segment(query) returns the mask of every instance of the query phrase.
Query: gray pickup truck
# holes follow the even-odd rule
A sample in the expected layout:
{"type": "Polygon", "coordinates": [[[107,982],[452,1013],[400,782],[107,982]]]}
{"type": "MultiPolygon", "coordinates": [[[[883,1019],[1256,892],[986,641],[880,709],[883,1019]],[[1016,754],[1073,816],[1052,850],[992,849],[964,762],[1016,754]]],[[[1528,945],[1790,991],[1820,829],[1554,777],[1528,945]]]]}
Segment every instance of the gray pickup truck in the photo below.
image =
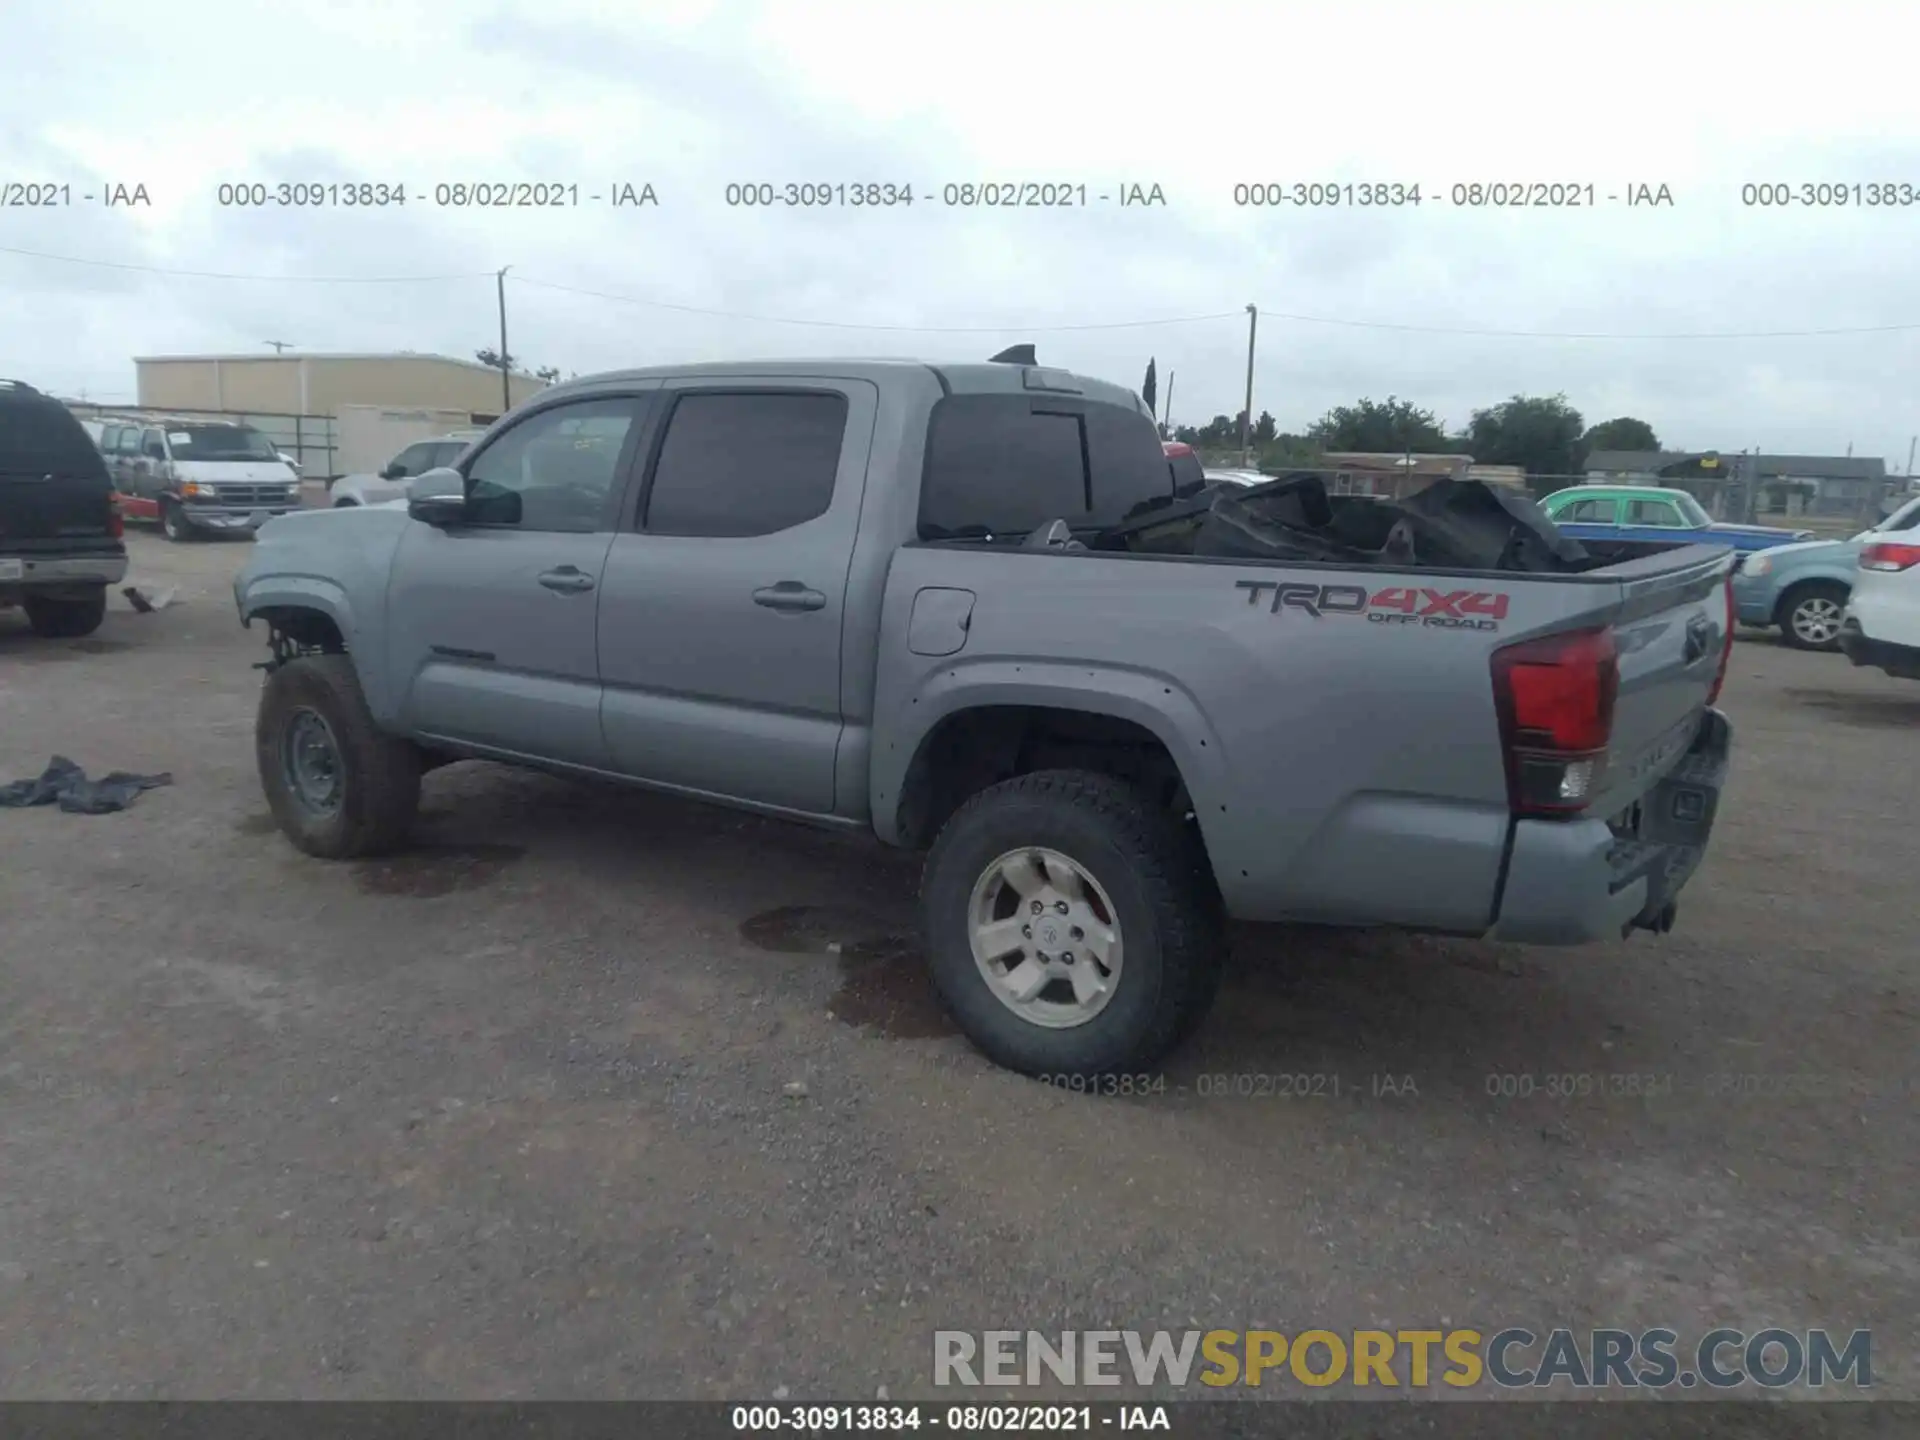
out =
{"type": "Polygon", "coordinates": [[[1403,928],[1565,945],[1667,928],[1713,824],[1731,732],[1714,706],[1731,640],[1728,549],[1620,542],[1559,573],[1275,560],[1199,553],[1151,417],[1131,391],[1033,364],[845,360],[687,365],[603,375],[555,387],[501,420],[451,469],[417,477],[408,505],[296,514],[267,524],[234,589],[242,622],[264,621],[272,649],[255,731],[259,774],[272,809],[293,844],[323,859],[367,855],[404,843],[426,769],[454,758],[486,758],[697,797],[926,851],[922,918],[936,986],[965,1034],[995,1061],[1030,1074],[1112,1075],[1150,1065],[1205,1014],[1221,972],[1226,918],[1403,928]]]}

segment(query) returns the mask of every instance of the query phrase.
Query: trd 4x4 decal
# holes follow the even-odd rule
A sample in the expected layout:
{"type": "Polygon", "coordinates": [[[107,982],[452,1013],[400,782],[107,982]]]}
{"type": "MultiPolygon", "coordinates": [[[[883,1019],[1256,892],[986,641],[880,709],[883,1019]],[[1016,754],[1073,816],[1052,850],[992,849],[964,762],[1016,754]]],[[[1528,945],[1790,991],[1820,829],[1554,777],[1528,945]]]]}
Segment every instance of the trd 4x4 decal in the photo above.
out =
{"type": "Polygon", "coordinates": [[[1372,623],[1486,631],[1496,631],[1508,613],[1510,597],[1507,593],[1410,587],[1389,587],[1374,591],[1362,586],[1349,584],[1321,585],[1303,582],[1237,581],[1234,587],[1248,592],[1248,604],[1255,605],[1268,595],[1271,615],[1295,609],[1317,619],[1325,615],[1363,615],[1372,623]]]}

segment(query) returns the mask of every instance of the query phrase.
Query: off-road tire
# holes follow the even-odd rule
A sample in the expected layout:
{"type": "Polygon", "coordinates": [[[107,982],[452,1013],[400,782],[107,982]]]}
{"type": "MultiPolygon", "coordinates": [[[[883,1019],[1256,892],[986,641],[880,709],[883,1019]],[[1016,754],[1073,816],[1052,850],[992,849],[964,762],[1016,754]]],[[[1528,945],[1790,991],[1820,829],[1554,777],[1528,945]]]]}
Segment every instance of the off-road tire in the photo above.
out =
{"type": "Polygon", "coordinates": [[[43,638],[78,638],[93,634],[103,622],[107,603],[106,587],[102,585],[90,589],[82,599],[28,595],[23,598],[22,605],[32,631],[43,638]]]}
{"type": "Polygon", "coordinates": [[[1226,950],[1224,915],[1204,852],[1191,827],[1123,781],[1091,771],[1049,770],[1029,773],[987,788],[966,801],[942,828],[925,862],[921,890],[926,945],[936,989],[961,1032],[994,1062],[1026,1075],[1094,1077],[1144,1073],[1200,1022],[1217,992],[1226,950]],[[975,883],[997,857],[1025,845],[1055,849],[1085,868],[1111,897],[1125,946],[1117,992],[1093,1019],[1072,1028],[1050,1029],[1022,1018],[993,995],[972,954],[968,905],[975,883]]]}
{"type": "Polygon", "coordinates": [[[421,759],[417,748],[409,741],[381,732],[370,714],[351,660],[345,653],[299,657],[271,671],[263,688],[256,723],[256,758],[262,786],[271,809],[283,832],[298,848],[320,859],[345,859],[382,854],[402,846],[407,839],[420,804],[421,759]],[[343,787],[338,809],[323,816],[310,811],[291,790],[282,760],[282,742],[296,710],[310,709],[323,718],[337,741],[343,787]]]}

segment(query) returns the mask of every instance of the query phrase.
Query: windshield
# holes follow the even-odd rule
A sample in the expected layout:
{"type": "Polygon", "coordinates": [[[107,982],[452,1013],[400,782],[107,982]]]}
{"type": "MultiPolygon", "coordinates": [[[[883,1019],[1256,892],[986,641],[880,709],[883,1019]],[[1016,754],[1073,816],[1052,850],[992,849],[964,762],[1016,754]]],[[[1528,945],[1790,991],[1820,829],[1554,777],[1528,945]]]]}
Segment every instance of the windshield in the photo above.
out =
{"type": "Polygon", "coordinates": [[[246,427],[217,425],[168,426],[167,437],[174,458],[185,461],[231,460],[273,461],[278,459],[278,452],[272,441],[259,432],[246,427]]]}
{"type": "Polygon", "coordinates": [[[1711,524],[1711,518],[1702,506],[1692,497],[1683,493],[1676,492],[1673,498],[1677,501],[1684,523],[1691,527],[1705,527],[1711,524]]]}

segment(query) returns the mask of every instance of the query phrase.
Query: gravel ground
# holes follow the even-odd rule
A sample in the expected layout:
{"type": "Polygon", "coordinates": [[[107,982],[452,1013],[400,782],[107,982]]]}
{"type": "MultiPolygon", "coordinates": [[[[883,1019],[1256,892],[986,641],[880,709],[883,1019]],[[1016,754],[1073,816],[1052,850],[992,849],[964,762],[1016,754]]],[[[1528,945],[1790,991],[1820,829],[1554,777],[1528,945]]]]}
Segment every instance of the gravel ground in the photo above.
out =
{"type": "Polygon", "coordinates": [[[134,538],[135,576],[179,592],[157,615],[116,606],[96,637],[44,643],[0,612],[0,780],[33,774],[56,752],[93,770],[171,771],[175,782],[114,817],[0,811],[0,1397],[41,1397],[829,1397],[930,1396],[934,1328],[1649,1327],[1871,1327],[1878,1395],[1913,1398],[1920,1255],[1914,1234],[1920,998],[1913,974],[1911,784],[1920,688],[1752,637],[1737,647],[1725,702],[1736,723],[1736,770],[1710,861],[1687,893],[1675,934],[1572,952],[1306,930],[1244,930],[1218,1010],[1151,1096],[1076,1097],[991,1068],[953,1034],[930,997],[910,938],[915,862],[850,840],[669,800],[466,763],[429,777],[418,848],[385,862],[329,866],[297,855],[273,829],[252,767],[251,730],[263,636],[236,626],[228,585],[245,543],[167,544],[134,538]],[[1500,1099],[1489,1076],[1671,1075],[1659,1096],[1500,1099]],[[1202,1094],[1212,1079],[1283,1074],[1337,1078],[1340,1098],[1202,1094]],[[1725,1074],[1764,1094],[1715,1093],[1725,1074]]]}

